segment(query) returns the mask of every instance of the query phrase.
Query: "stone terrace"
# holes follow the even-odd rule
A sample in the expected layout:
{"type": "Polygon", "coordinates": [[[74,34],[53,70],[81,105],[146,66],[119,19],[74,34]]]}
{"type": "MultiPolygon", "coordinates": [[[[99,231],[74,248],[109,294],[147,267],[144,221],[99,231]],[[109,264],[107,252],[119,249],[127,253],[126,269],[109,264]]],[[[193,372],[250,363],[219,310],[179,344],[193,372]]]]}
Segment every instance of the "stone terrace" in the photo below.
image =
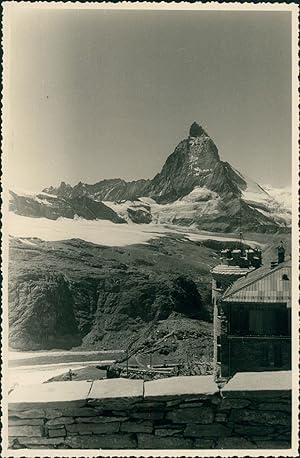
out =
{"type": "Polygon", "coordinates": [[[116,379],[93,381],[56,382],[39,385],[19,387],[9,395],[9,448],[17,449],[128,449],[291,449],[291,372],[267,372],[265,373],[242,373],[235,375],[220,392],[212,376],[175,377],[147,382],[140,380],[116,379]]]}

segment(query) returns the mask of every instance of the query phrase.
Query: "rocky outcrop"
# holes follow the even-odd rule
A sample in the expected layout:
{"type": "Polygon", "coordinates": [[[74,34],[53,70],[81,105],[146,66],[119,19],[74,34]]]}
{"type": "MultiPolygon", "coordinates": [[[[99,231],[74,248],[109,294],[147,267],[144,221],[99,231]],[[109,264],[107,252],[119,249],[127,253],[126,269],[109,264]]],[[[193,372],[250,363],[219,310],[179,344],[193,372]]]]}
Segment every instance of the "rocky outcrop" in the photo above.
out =
{"type": "Polygon", "coordinates": [[[236,173],[229,163],[225,162],[219,161],[216,165],[207,179],[206,186],[213,191],[224,197],[224,200],[230,200],[233,198],[241,197],[241,191],[246,189],[247,185],[245,180],[241,178],[241,176],[236,173]]]}
{"type": "Polygon", "coordinates": [[[128,207],[127,212],[129,217],[132,222],[139,224],[144,223],[142,224],[147,224],[151,222],[152,221],[152,217],[151,213],[150,206],[140,205],[142,206],[136,207],[137,206],[128,207]]]}
{"type": "Polygon", "coordinates": [[[256,209],[246,203],[242,200],[237,198],[232,198],[232,200],[228,199],[227,201],[221,200],[218,203],[217,211],[213,214],[209,214],[195,215],[194,220],[197,226],[202,228],[202,230],[224,232],[237,232],[242,223],[242,229],[250,232],[273,233],[279,230],[285,231],[289,229],[284,226],[279,226],[274,221],[269,219],[266,215],[262,214],[256,209]]]}
{"type": "Polygon", "coordinates": [[[57,196],[41,192],[43,193],[32,195],[23,195],[10,191],[10,203],[9,205],[10,211],[23,216],[34,217],[42,217],[54,220],[58,219],[59,217],[72,218],[76,216],[89,220],[93,220],[98,219],[111,221],[115,223],[123,223],[127,222],[110,208],[101,202],[99,202],[85,195],[79,195],[75,197],[70,196],[66,197],[57,196]]]}
{"type": "Polygon", "coordinates": [[[136,200],[139,196],[144,195],[144,191],[150,181],[142,179],[137,181],[127,182],[122,179],[118,178],[116,179],[106,179],[94,184],[87,184],[80,182],[72,188],[70,185],[66,185],[63,181],[58,188],[52,187],[44,189],[44,192],[66,198],[74,198],[80,196],[93,196],[94,199],[99,201],[106,200],[114,201],[125,200],[136,200]]]}
{"type": "Polygon", "coordinates": [[[14,348],[31,349],[31,350],[43,348],[64,347],[70,348],[80,344],[81,339],[78,327],[74,313],[74,302],[67,277],[61,274],[53,271],[49,273],[45,272],[27,272],[24,270],[16,278],[12,278],[9,285],[9,337],[10,345],[14,348]]]}
{"type": "Polygon", "coordinates": [[[217,148],[212,140],[199,125],[198,127],[200,135],[186,139],[180,142],[173,153],[169,156],[161,172],[154,177],[148,188],[148,195],[160,203],[165,203],[174,201],[184,196],[192,191],[195,186],[205,186],[208,178],[220,160],[217,148]]]}
{"type": "MultiPolygon", "coordinates": [[[[209,294],[209,273],[206,278],[199,274],[199,287],[185,273],[186,268],[184,264],[179,268],[168,260],[169,255],[166,244],[155,244],[148,246],[136,246],[120,249],[102,247],[78,240],[58,242],[44,242],[38,239],[12,239],[10,247],[9,286],[9,343],[12,348],[26,350],[56,348],[69,348],[80,345],[87,347],[114,348],[126,348],[133,337],[140,339],[141,344],[149,337],[156,326],[168,319],[187,319],[195,321],[201,332],[199,320],[208,318],[207,309],[209,294]],[[160,251],[161,265],[157,266],[153,261],[160,251]]],[[[194,250],[202,251],[201,247],[194,246],[194,250]]],[[[190,269],[198,269],[190,264],[190,269]]]]}
{"type": "Polygon", "coordinates": [[[135,201],[117,201],[115,202],[105,201],[105,205],[109,207],[117,213],[121,218],[130,223],[141,224],[148,224],[153,221],[151,209],[151,205],[142,201],[139,199],[135,201]]]}

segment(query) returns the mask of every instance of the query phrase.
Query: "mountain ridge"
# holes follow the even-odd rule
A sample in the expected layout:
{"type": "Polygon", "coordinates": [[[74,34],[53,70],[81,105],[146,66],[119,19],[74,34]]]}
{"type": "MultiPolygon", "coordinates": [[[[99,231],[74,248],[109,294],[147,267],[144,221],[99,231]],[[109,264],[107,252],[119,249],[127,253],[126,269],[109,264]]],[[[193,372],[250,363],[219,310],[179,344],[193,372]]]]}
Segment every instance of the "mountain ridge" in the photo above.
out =
{"type": "MultiPolygon", "coordinates": [[[[112,210],[115,214],[99,209],[100,218],[106,218],[113,222],[118,216],[123,222],[148,223],[163,220],[168,205],[170,212],[167,222],[196,227],[203,230],[223,232],[239,232],[241,220],[244,230],[266,232],[287,231],[289,226],[290,212],[261,186],[238,171],[227,162],[220,159],[218,148],[202,126],[194,122],[190,128],[188,137],[180,141],[174,150],[168,157],[160,172],[151,179],[141,179],[128,182],[120,178],[106,179],[93,184],[79,183],[73,187],[63,182],[57,188],[50,186],[41,192],[65,200],[67,206],[72,207],[80,208],[80,217],[84,214],[82,207],[76,200],[84,199],[92,208],[92,201],[101,203],[112,210]],[[127,207],[124,212],[124,205],[127,201],[127,207]],[[200,197],[195,199],[197,192],[200,197]]],[[[22,203],[12,203],[12,210],[27,216],[37,216],[22,208],[22,203]]],[[[64,211],[59,216],[69,217],[70,212],[64,211]]],[[[46,213],[42,208],[41,217],[46,213]]],[[[94,219],[98,219],[96,210],[94,219]]]]}

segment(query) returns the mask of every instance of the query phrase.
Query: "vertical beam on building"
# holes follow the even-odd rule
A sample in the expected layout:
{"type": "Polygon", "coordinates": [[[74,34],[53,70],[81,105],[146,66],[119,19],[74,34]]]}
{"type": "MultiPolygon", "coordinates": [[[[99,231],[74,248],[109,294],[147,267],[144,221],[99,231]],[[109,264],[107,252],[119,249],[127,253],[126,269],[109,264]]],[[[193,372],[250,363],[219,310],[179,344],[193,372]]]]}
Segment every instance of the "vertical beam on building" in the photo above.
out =
{"type": "Polygon", "coordinates": [[[228,374],[229,376],[233,375],[231,373],[231,342],[229,338],[228,341],[228,374]]]}

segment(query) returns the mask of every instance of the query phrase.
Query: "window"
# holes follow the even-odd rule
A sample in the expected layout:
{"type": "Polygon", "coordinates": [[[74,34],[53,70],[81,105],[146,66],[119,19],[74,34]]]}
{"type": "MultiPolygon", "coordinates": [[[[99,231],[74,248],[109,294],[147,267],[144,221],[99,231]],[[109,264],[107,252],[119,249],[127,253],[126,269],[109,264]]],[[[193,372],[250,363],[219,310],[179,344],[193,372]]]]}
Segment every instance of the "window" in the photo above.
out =
{"type": "Polygon", "coordinates": [[[290,280],[289,279],[287,274],[283,274],[282,276],[282,280],[286,281],[290,280]]]}
{"type": "Polygon", "coordinates": [[[221,289],[222,287],[221,282],[220,281],[216,281],[216,287],[217,289],[221,289]]]}
{"type": "Polygon", "coordinates": [[[217,347],[217,362],[221,362],[221,347],[219,344],[217,347]]]}

